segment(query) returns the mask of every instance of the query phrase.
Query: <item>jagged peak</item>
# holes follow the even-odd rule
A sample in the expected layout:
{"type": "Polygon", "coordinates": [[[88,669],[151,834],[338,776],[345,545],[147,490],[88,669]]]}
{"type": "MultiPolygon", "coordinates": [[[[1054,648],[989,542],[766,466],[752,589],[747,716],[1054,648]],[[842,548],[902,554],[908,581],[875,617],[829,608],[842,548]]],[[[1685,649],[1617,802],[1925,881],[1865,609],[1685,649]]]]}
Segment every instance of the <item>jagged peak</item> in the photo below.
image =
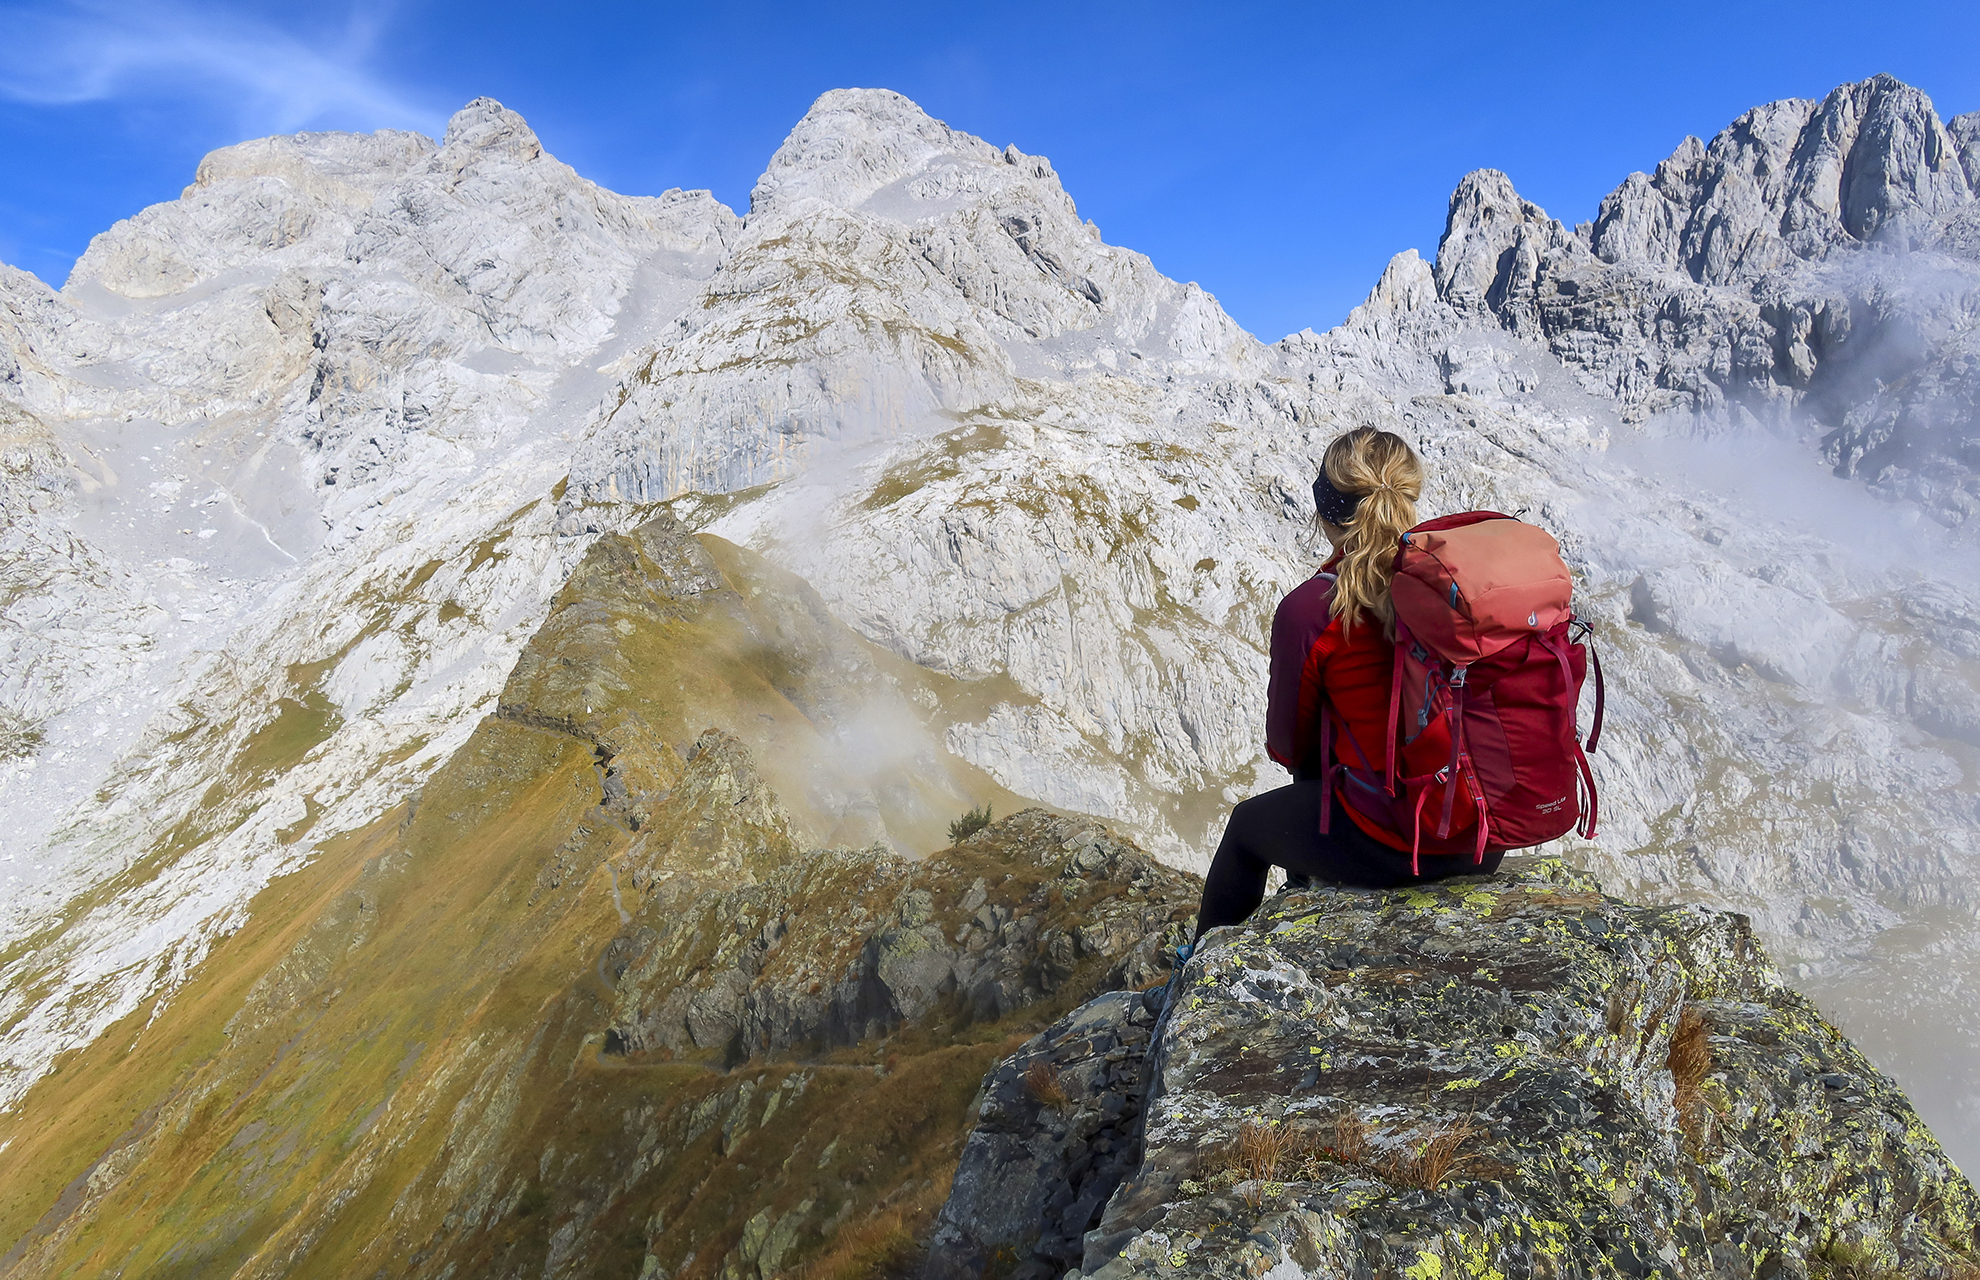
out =
{"type": "Polygon", "coordinates": [[[1446,227],[1438,247],[1434,272],[1439,294],[1460,309],[1486,310],[1503,286],[1509,250],[1522,245],[1531,253],[1577,243],[1573,235],[1539,206],[1521,197],[1506,173],[1492,169],[1473,170],[1460,181],[1451,198],[1446,227]]]}
{"type": "Polygon", "coordinates": [[[1972,199],[1980,139],[1968,142],[1969,130],[1949,130],[1924,92],[1886,73],[1837,86],[1819,101],[1791,97],[1749,108],[1705,145],[1690,136],[1648,176],[1634,173],[1603,201],[1589,240],[1598,255],[1608,262],[1634,261],[1681,268],[1700,282],[1724,284],[1772,269],[1793,257],[1814,258],[1847,241],[1917,240],[1930,220],[1972,199]]]}
{"type": "Polygon", "coordinates": [[[544,154],[541,142],[522,116],[492,98],[484,96],[472,100],[451,117],[442,141],[443,148],[506,153],[519,161],[533,160],[544,154]]]}
{"type": "Polygon", "coordinates": [[[882,187],[905,176],[937,155],[954,154],[988,163],[1005,159],[1004,154],[981,139],[957,130],[932,117],[905,95],[886,89],[851,88],[831,90],[819,97],[777,150],[751,193],[751,214],[811,197],[842,207],[854,206],[882,187]]]}
{"type": "Polygon", "coordinates": [[[1543,209],[1520,196],[1508,175],[1496,169],[1477,169],[1465,175],[1453,192],[1447,217],[1446,238],[1461,224],[1471,221],[1489,222],[1508,217],[1515,221],[1550,221],[1543,209]]]}
{"type": "Polygon", "coordinates": [[[1433,267],[1421,258],[1417,250],[1412,248],[1397,253],[1390,259],[1377,283],[1361,304],[1352,310],[1344,323],[1348,327],[1375,331],[1384,321],[1422,309],[1437,298],[1433,267]]]}

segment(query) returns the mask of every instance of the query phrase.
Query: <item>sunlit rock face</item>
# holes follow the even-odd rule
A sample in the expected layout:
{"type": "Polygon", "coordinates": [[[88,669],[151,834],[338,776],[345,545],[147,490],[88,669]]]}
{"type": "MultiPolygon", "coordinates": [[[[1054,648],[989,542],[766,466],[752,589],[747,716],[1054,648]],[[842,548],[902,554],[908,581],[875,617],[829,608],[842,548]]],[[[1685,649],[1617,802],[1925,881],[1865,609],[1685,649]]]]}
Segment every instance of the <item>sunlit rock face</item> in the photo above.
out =
{"type": "Polygon", "coordinates": [[[1647,908],[1619,902],[1553,860],[1513,858],[1501,874],[1394,892],[1341,889],[1281,895],[1248,922],[1206,936],[1165,1007],[1158,992],[1105,994],[1033,1039],[991,1073],[930,1253],[930,1278],[977,1276],[994,1266],[1015,1277],[1152,1275],[1698,1277],[1839,1276],[1865,1264],[1947,1276],[1966,1274],[1980,1240],[1980,1200],[1889,1079],[1779,978],[1743,918],[1691,907],[1647,908]]]}
{"type": "Polygon", "coordinates": [[[1978,510],[1969,441],[1973,422],[1974,318],[1980,314],[1980,238],[1976,238],[1976,113],[1942,123],[1924,94],[1885,75],[1834,90],[1823,102],[1788,100],[1753,109],[1707,144],[1689,138],[1651,174],[1634,173],[1603,201],[1595,219],[1571,231],[1519,197],[1502,174],[1474,173],[1460,186],[1435,271],[1439,296],[1454,308],[1547,346],[1590,390],[1616,401],[1626,420],[1676,410],[1722,426],[1753,423],[1819,439],[1822,453],[1841,475],[1861,477],[1879,491],[1916,500],[1936,518],[1956,526],[1978,510]]]}
{"type": "Polygon", "coordinates": [[[179,980],[265,879],[308,858],[318,838],[369,821],[445,758],[492,702],[511,663],[589,539],[557,536],[550,493],[567,470],[568,435],[613,379],[595,369],[678,312],[714,267],[739,220],[703,192],[627,198],[596,188],[547,155],[518,115],[482,99],[457,114],[442,142],[398,133],[265,139],[214,153],[180,200],[147,210],[96,238],[60,294],[11,269],[0,282],[0,393],[6,419],[6,617],[0,685],[13,750],[0,770],[5,937],[34,943],[6,951],[9,1042],[0,1095],[12,1097],[63,1047],[85,1041],[149,989],[179,980]]]}
{"type": "MultiPolygon", "coordinates": [[[[1260,752],[1265,633],[1274,604],[1317,564],[1306,489],[1327,440],[1365,422],[1404,432],[1431,464],[1425,511],[1487,506],[1539,520],[1563,538],[1608,661],[1602,840],[1568,851],[1629,896],[1735,905],[1910,1085],[1957,1150],[1973,1083],[1941,1069],[1980,1037],[1947,975],[1972,974],[1976,807],[1966,776],[1980,731],[1980,602],[1945,543],[1965,508],[1975,118],[1941,122],[1918,92],[1883,78],[1763,109],[1617,189],[1590,226],[1568,230],[1489,172],[1465,179],[1434,262],[1403,252],[1344,325],[1261,344],[1197,285],[1173,281],[1084,221],[1047,160],[963,134],[881,89],[827,93],[772,158],[742,217],[695,191],[634,198],[599,190],[548,155],[516,113],[481,99],[443,137],[308,135],[247,143],[209,156],[186,195],[106,231],[59,293],[18,272],[0,272],[0,407],[7,509],[0,848],[6,875],[1,1099],[190,970],[263,883],[401,800],[469,736],[589,545],[669,507],[681,523],[761,552],[912,679],[916,730],[833,708],[827,738],[874,759],[923,728],[986,789],[1112,820],[1173,866],[1202,867],[1229,802],[1282,777],[1260,752]]],[[[812,809],[918,854],[933,846],[869,813],[865,779],[822,786],[812,809]]]]}

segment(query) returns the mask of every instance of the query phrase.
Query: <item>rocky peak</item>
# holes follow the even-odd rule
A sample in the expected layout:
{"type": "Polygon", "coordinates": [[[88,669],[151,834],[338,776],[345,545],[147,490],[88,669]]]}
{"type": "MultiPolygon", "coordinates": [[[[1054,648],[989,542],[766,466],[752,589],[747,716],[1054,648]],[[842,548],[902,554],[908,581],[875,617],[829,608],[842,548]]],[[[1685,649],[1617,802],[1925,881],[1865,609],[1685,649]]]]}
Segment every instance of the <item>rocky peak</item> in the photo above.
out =
{"type": "Polygon", "coordinates": [[[938,155],[950,154],[987,163],[1004,159],[994,147],[932,118],[908,97],[885,89],[840,89],[822,94],[778,149],[751,193],[751,216],[790,206],[810,197],[844,209],[856,206],[880,189],[916,171],[938,155]]]}
{"type": "Polygon", "coordinates": [[[1465,176],[1453,194],[1435,265],[1435,276],[1440,296],[1459,311],[1499,314],[1508,327],[1530,336],[1538,336],[1537,314],[1523,300],[1538,275],[1543,257],[1581,248],[1574,236],[1537,206],[1519,195],[1504,172],[1480,169],[1465,176]]]}
{"type": "Polygon", "coordinates": [[[442,143],[444,149],[460,152],[477,152],[498,154],[518,162],[526,162],[540,158],[544,154],[540,141],[521,116],[492,98],[480,97],[470,102],[450,118],[442,143]]]}
{"type": "Polygon", "coordinates": [[[1939,120],[1927,95],[1885,74],[1834,89],[1822,102],[1792,99],[1755,107],[1704,146],[1690,137],[1649,177],[1635,173],[1603,202],[1590,240],[1598,255],[1608,262],[1643,262],[1682,270],[1701,283],[1719,284],[1749,279],[1798,258],[1820,257],[1836,244],[1877,240],[1908,248],[1920,241],[1930,220],[1973,199],[1959,144],[1939,120]]]}
{"type": "MultiPolygon", "coordinates": [[[[1605,199],[1595,221],[1570,234],[1490,170],[1469,175],[1456,190],[1434,274],[1447,323],[1477,320],[1546,345],[1586,390],[1614,400],[1625,422],[1676,411],[1734,427],[1759,422],[1791,435],[1820,435],[1825,456],[1842,475],[1865,475],[1879,489],[1918,500],[1947,524],[1959,524],[1980,508],[1980,491],[1960,442],[1965,418],[1938,405],[1941,390],[1972,365],[1972,317],[1980,306],[1980,212],[1967,168],[1980,153],[1980,118],[1942,124],[1924,93],[1885,75],[1838,87],[1821,101],[1787,99],[1750,109],[1706,144],[1689,137],[1650,174],[1633,173],[1605,199]]],[[[1416,316],[1416,330],[1443,342],[1432,315],[1416,316]]]]}

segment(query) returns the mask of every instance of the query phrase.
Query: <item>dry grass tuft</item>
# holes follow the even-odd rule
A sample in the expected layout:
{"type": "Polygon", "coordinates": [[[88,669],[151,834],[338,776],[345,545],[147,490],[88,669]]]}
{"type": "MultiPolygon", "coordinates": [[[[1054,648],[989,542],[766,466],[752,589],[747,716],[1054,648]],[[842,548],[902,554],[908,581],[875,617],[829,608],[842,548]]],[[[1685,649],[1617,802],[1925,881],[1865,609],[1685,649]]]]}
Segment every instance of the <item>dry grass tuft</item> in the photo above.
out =
{"type": "Polygon", "coordinates": [[[1027,1068],[1023,1078],[1027,1089],[1040,1104],[1051,1107],[1063,1113],[1072,1110],[1072,1100],[1055,1065],[1048,1061],[1040,1059],[1027,1068]]]}
{"type": "Polygon", "coordinates": [[[880,1280],[904,1274],[918,1249],[908,1211],[897,1207],[840,1228],[824,1251],[796,1270],[794,1280],[880,1280]]]}
{"type": "Polygon", "coordinates": [[[1282,1128],[1246,1122],[1240,1129],[1234,1148],[1235,1164],[1247,1179],[1262,1181],[1276,1180],[1281,1160],[1288,1154],[1289,1134],[1282,1128]]]}
{"type": "Polygon", "coordinates": [[[1318,1134],[1248,1122],[1241,1127],[1235,1140],[1223,1151],[1221,1174],[1211,1176],[1210,1185],[1239,1182],[1314,1181],[1327,1176],[1329,1166],[1352,1168],[1395,1184],[1436,1190],[1453,1177],[1474,1171],[1485,1172],[1484,1164],[1463,1150],[1466,1145],[1485,1131],[1471,1116],[1445,1122],[1434,1128],[1420,1146],[1378,1156],[1367,1121],[1351,1108],[1336,1115],[1330,1141],[1322,1140],[1318,1134]]]}
{"type": "Polygon", "coordinates": [[[1472,1159],[1463,1152],[1464,1145],[1483,1131],[1468,1117],[1438,1125],[1421,1147],[1412,1152],[1397,1152],[1384,1161],[1383,1170],[1393,1181],[1431,1191],[1439,1189],[1448,1178],[1463,1171],[1472,1159]]]}
{"type": "Polygon", "coordinates": [[[1345,1109],[1336,1116],[1332,1152],[1339,1161],[1349,1164],[1364,1164],[1369,1160],[1371,1153],[1368,1124],[1358,1111],[1345,1109]]]}
{"type": "Polygon", "coordinates": [[[1948,1267],[1946,1280],[1980,1280],[1980,1262],[1971,1257],[1962,1254],[1951,1262],[1948,1267]]]}
{"type": "Polygon", "coordinates": [[[1854,1245],[1832,1238],[1808,1257],[1810,1280],[1904,1280],[1905,1273],[1884,1250],[1868,1245],[1854,1245]]]}
{"type": "Polygon", "coordinates": [[[1709,1038],[1710,1028],[1695,1007],[1687,1004],[1682,1011],[1670,1044],[1667,1061],[1676,1089],[1674,1103],[1681,1124],[1687,1133],[1696,1138],[1694,1113],[1701,1100],[1700,1088],[1712,1066],[1709,1038]]]}

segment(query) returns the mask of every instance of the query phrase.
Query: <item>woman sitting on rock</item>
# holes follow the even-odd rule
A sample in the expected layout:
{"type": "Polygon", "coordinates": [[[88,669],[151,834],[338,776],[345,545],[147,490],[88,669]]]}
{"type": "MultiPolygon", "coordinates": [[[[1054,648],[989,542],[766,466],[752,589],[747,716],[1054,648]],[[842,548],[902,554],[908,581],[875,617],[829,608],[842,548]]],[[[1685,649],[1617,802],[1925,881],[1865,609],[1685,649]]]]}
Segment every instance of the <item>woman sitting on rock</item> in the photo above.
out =
{"type": "Polygon", "coordinates": [[[1334,551],[1316,575],[1290,592],[1279,604],[1273,622],[1266,725],[1268,752],[1294,775],[1293,783],[1236,804],[1207,874],[1196,933],[1244,920],[1262,903],[1269,868],[1282,867],[1293,877],[1378,888],[1496,870],[1503,853],[1489,850],[1480,862],[1468,855],[1422,853],[1414,874],[1409,838],[1386,828],[1346,800],[1347,774],[1336,788],[1325,833],[1321,832],[1329,754],[1320,728],[1323,706],[1333,717],[1333,752],[1351,769],[1380,771],[1389,727],[1395,622],[1389,586],[1400,536],[1418,523],[1415,503],[1422,491],[1423,464],[1408,444],[1393,433],[1364,427],[1350,431],[1329,444],[1313,488],[1319,525],[1334,551]]]}

